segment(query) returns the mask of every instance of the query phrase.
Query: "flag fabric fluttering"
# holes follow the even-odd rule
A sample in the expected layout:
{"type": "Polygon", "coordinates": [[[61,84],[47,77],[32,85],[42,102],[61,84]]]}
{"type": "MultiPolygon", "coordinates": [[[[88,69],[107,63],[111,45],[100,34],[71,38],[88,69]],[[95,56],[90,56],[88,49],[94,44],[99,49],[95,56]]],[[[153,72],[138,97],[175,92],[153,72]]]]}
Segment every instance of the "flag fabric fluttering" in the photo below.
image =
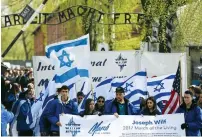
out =
{"type": "Polygon", "coordinates": [[[157,77],[149,78],[147,80],[147,88],[149,95],[149,96],[153,96],[155,99],[158,105],[159,109],[160,107],[161,112],[165,106],[165,102],[169,100],[170,94],[171,94],[172,86],[175,76],[175,74],[168,74],[170,75],[165,75],[157,77]]]}
{"type": "Polygon", "coordinates": [[[61,87],[65,82],[65,85],[70,85],[77,82],[77,81],[81,80],[80,77],[89,77],[90,59],[90,52],[89,39],[89,35],[85,35],[75,40],[67,41],[65,41],[47,46],[46,47],[46,56],[51,59],[52,62],[55,66],[55,75],[53,80],[55,81],[57,87],[61,87]]]}
{"type": "Polygon", "coordinates": [[[95,99],[94,100],[94,102],[96,102],[98,97],[101,96],[102,96],[106,99],[109,95],[109,92],[111,87],[111,83],[113,79],[114,78],[106,78],[106,79],[99,83],[95,88],[96,89],[91,88],[91,89],[84,98],[78,107],[78,111],[80,112],[84,111],[85,105],[86,100],[89,98],[95,99]]]}
{"type": "Polygon", "coordinates": [[[180,90],[181,80],[181,76],[180,71],[181,73],[180,63],[179,63],[175,78],[173,83],[170,97],[163,111],[163,114],[170,114],[175,113],[178,108],[180,104],[180,90]]]}
{"type": "MultiPolygon", "coordinates": [[[[111,98],[110,91],[111,87],[111,83],[113,79],[114,78],[109,77],[111,78],[107,78],[98,84],[95,88],[93,92],[93,97],[96,103],[98,97],[101,96],[102,96],[107,100],[111,98]]],[[[112,97],[114,97],[113,95],[112,97]]]]}
{"type": "Polygon", "coordinates": [[[50,101],[54,99],[56,92],[57,88],[59,88],[64,85],[68,86],[70,89],[71,98],[75,99],[76,97],[76,93],[75,86],[76,82],[77,82],[83,78],[89,78],[90,55],[90,53],[89,35],[85,35],[77,39],[68,41],[64,41],[59,43],[52,44],[48,46],[46,46],[46,55],[51,61],[54,66],[55,64],[55,74],[53,78],[48,84],[47,88],[43,88],[45,89],[40,93],[40,95],[32,106],[31,110],[33,119],[33,121],[31,124],[27,117],[27,123],[32,125],[29,127],[34,128],[36,125],[38,119],[38,123],[41,115],[42,114],[45,107],[48,103],[50,101]]]}
{"type": "Polygon", "coordinates": [[[78,107],[78,112],[80,113],[84,111],[85,107],[86,100],[89,98],[92,98],[92,90],[90,90],[86,96],[85,96],[81,102],[78,107]]]}
{"type": "MultiPolygon", "coordinates": [[[[126,98],[137,108],[139,108],[140,104],[140,98],[146,98],[148,93],[147,92],[147,75],[145,71],[141,71],[136,73],[135,74],[128,78],[123,82],[118,82],[121,80],[117,78],[116,78],[113,80],[111,85],[112,87],[110,92],[114,92],[117,87],[123,87],[125,92],[125,98],[126,98]]],[[[115,93],[114,94],[115,96],[115,93]]]]}

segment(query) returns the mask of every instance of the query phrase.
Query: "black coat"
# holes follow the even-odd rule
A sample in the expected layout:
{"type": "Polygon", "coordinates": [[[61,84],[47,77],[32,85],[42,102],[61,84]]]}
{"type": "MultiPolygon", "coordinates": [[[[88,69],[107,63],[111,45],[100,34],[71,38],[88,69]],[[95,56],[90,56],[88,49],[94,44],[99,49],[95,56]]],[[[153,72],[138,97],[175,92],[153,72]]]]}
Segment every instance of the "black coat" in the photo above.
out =
{"type": "Polygon", "coordinates": [[[153,112],[148,111],[150,110],[146,108],[140,113],[143,115],[151,115],[152,116],[157,115],[161,115],[161,111],[160,113],[156,108],[153,112]]]}
{"type": "Polygon", "coordinates": [[[99,109],[97,102],[95,105],[95,111],[97,111],[101,113],[102,114],[104,114],[105,108],[105,106],[104,106],[100,108],[99,109]]]}

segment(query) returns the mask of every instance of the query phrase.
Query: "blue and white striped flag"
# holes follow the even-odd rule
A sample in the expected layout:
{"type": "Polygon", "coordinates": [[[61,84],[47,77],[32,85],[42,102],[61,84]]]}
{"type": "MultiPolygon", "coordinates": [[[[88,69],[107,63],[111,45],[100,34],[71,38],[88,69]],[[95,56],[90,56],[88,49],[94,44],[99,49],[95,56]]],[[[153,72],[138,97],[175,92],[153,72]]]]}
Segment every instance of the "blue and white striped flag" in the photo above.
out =
{"type": "Polygon", "coordinates": [[[90,65],[90,52],[89,39],[89,35],[85,35],[75,40],[68,41],[64,41],[59,43],[53,44],[46,46],[46,56],[51,59],[53,63],[55,66],[55,74],[56,74],[53,80],[55,81],[57,87],[60,87],[65,84],[66,85],[70,85],[79,81],[81,76],[82,77],[89,77],[89,70],[88,72],[90,65]]]}
{"type": "Polygon", "coordinates": [[[104,100],[109,100],[114,97],[110,92],[111,88],[111,83],[113,79],[114,78],[108,78],[104,80],[97,85],[93,91],[93,96],[96,103],[98,97],[101,96],[102,96],[106,99],[104,100]]]}
{"type": "Polygon", "coordinates": [[[59,88],[64,85],[69,86],[70,90],[70,97],[74,100],[76,96],[75,83],[77,82],[83,78],[89,78],[90,55],[89,39],[89,35],[85,35],[77,39],[68,41],[64,41],[59,43],[52,44],[46,47],[46,56],[51,59],[52,62],[55,66],[55,75],[48,85],[46,89],[45,87],[41,93],[40,92],[40,97],[36,100],[31,109],[33,119],[33,123],[30,123],[30,121],[27,117],[27,123],[31,124],[31,128],[35,127],[38,123],[41,115],[42,114],[45,107],[49,101],[53,100],[56,93],[56,89],[59,88]]]}
{"type": "MultiPolygon", "coordinates": [[[[140,103],[140,97],[146,98],[147,96],[147,78],[146,74],[147,75],[145,71],[140,71],[128,78],[123,82],[118,82],[121,80],[119,79],[114,79],[112,83],[112,87],[111,91],[114,92],[117,87],[123,87],[125,92],[125,97],[137,108],[139,107],[140,103]]],[[[115,93],[114,94],[115,96],[115,93]]]]}
{"type": "Polygon", "coordinates": [[[78,107],[78,112],[80,113],[84,111],[85,109],[85,105],[86,101],[88,98],[92,98],[92,91],[90,90],[86,96],[85,96],[81,102],[78,107]]]}
{"type": "Polygon", "coordinates": [[[157,77],[152,78],[148,78],[147,81],[147,88],[149,95],[149,96],[153,96],[155,99],[158,105],[159,104],[161,105],[159,106],[162,111],[163,108],[161,107],[163,107],[165,103],[162,103],[169,100],[171,94],[172,86],[175,76],[175,74],[168,74],[170,75],[165,75],[157,77]]]}

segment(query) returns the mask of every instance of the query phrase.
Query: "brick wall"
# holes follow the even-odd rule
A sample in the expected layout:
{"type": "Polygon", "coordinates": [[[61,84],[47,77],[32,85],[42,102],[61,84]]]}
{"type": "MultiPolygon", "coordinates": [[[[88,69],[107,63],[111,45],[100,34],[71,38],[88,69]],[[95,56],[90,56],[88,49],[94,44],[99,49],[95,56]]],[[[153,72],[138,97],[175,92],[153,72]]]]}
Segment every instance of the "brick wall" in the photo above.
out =
{"type": "MultiPolygon", "coordinates": [[[[53,25],[47,25],[47,43],[50,44],[62,41],[63,40],[65,40],[67,34],[66,33],[66,23],[61,23],[63,24],[53,25]]],[[[49,23],[56,23],[56,22],[55,18],[51,18],[49,21],[49,23]]]]}
{"type": "Polygon", "coordinates": [[[37,56],[41,56],[45,55],[44,39],[44,35],[40,28],[34,33],[34,55],[37,56]]]}
{"type": "MultiPolygon", "coordinates": [[[[50,44],[62,41],[67,39],[67,28],[65,23],[61,23],[63,24],[53,25],[48,25],[44,26],[47,27],[47,33],[43,34],[43,31],[42,33],[41,28],[37,28],[39,29],[34,33],[34,45],[35,55],[40,56],[45,55],[45,47],[44,43],[50,44]],[[45,39],[44,38],[45,34],[47,37],[47,42],[44,42],[45,39]]],[[[51,23],[55,23],[56,21],[54,17],[52,18],[47,22],[51,23]]]]}

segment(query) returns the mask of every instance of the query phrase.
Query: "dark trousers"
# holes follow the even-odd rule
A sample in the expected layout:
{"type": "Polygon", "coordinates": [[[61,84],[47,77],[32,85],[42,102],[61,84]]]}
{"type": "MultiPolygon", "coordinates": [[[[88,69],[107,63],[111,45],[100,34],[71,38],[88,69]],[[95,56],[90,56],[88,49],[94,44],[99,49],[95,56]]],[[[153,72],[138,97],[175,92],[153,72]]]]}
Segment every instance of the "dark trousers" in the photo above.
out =
{"type": "Polygon", "coordinates": [[[57,131],[51,131],[50,136],[60,136],[59,132],[57,131]]]}
{"type": "Polygon", "coordinates": [[[33,136],[33,131],[31,130],[27,130],[23,131],[18,131],[18,136],[33,136]]]}
{"type": "Polygon", "coordinates": [[[202,127],[200,130],[201,135],[202,137],[202,127]]]}

